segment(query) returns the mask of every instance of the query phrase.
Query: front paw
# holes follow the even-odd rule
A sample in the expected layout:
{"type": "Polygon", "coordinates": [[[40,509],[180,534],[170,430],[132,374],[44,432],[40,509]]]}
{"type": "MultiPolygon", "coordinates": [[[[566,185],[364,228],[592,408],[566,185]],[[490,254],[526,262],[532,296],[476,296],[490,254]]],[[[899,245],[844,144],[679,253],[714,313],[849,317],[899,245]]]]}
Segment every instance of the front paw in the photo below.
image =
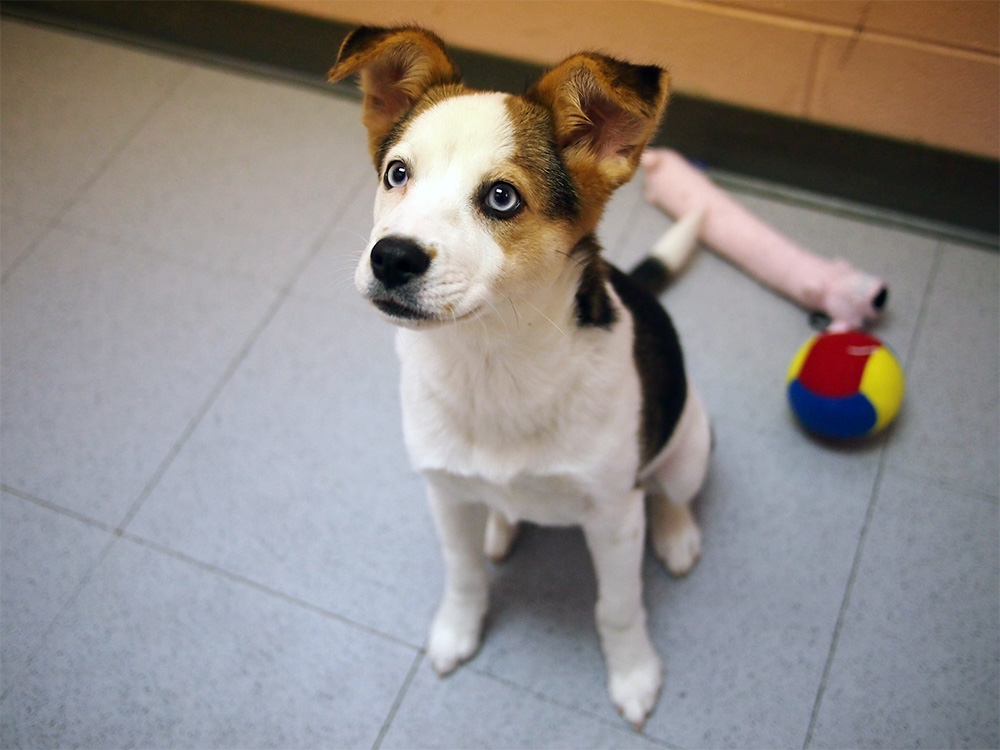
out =
{"type": "Polygon", "coordinates": [[[609,690],[613,703],[623,718],[631,724],[637,731],[641,731],[649,714],[655,705],[663,683],[663,670],[659,658],[654,655],[649,660],[627,671],[609,673],[609,690]]]}
{"type": "Polygon", "coordinates": [[[446,602],[442,604],[431,626],[427,649],[431,665],[440,676],[447,675],[462,663],[472,657],[478,649],[481,639],[482,627],[485,614],[484,606],[450,604],[446,602]]]}

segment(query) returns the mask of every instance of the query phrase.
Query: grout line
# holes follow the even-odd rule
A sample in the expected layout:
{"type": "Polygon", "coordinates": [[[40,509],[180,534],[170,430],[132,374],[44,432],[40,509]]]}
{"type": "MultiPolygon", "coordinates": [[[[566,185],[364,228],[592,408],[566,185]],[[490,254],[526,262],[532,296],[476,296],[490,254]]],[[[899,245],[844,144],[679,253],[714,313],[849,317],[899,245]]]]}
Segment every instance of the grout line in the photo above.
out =
{"type": "MultiPolygon", "coordinates": [[[[97,570],[104,562],[118,541],[118,536],[113,530],[107,541],[95,557],[89,566],[85,567],[81,577],[75,588],[46,626],[41,629],[42,634],[38,641],[36,646],[26,658],[20,670],[13,677],[7,676],[8,687],[0,694],[0,706],[10,694],[20,683],[20,678],[35,660],[38,653],[47,646],[48,639],[68,610],[77,600],[81,593],[91,580],[97,570]]],[[[43,507],[49,504],[42,503],[43,507]]]]}
{"type": "Polygon", "coordinates": [[[48,623],[41,628],[42,634],[34,650],[29,653],[21,667],[15,675],[6,675],[7,687],[0,694],[0,705],[2,705],[13,690],[20,682],[20,676],[34,661],[37,653],[43,649],[50,634],[55,628],[66,609],[74,603],[82,590],[92,577],[94,572],[104,560],[117,540],[116,532],[111,526],[71,510],[64,508],[38,497],[1,483],[0,490],[11,496],[36,505],[45,510],[74,520],[108,534],[108,539],[90,564],[83,567],[83,575],[75,588],[48,623]]]}
{"type": "MultiPolygon", "coordinates": [[[[864,552],[866,542],[886,471],[889,452],[893,442],[894,435],[889,432],[885,443],[882,447],[876,476],[868,506],[835,626],[828,655],[824,667],[803,745],[804,750],[810,747],[815,731],[823,701],[827,690],[831,671],[839,646],[841,636],[864,552]]],[[[908,347],[904,370],[909,371],[915,360],[917,345],[926,314],[930,296],[937,277],[944,249],[943,243],[939,243],[935,250],[933,263],[927,278],[921,303],[908,347]]]]}
{"type": "Polygon", "coordinates": [[[39,222],[43,227],[39,234],[17,258],[13,260],[5,271],[0,276],[0,285],[5,285],[9,279],[51,232],[58,220],[51,218],[44,218],[39,222]]]}
{"type": "Polygon", "coordinates": [[[885,469],[886,456],[891,442],[891,437],[882,448],[877,473],[856,549],[851,569],[845,589],[827,656],[803,745],[804,750],[810,747],[828,685],[833,663],[836,657],[842,633],[864,551],[865,546],[880,491],[885,469]]]}
{"type": "Polygon", "coordinates": [[[242,575],[203,561],[154,541],[133,533],[125,531],[118,535],[129,542],[143,547],[209,573],[246,587],[296,607],[336,621],[407,649],[423,654],[423,648],[399,637],[344,616],[334,611],[281,591],[242,575]]]}
{"type": "MultiPolygon", "coordinates": [[[[417,653],[415,662],[403,688],[407,687],[424,653],[423,648],[399,637],[351,619],[330,610],[257,582],[251,579],[197,559],[141,536],[117,529],[54,505],[49,502],[3,485],[3,491],[56,513],[70,517],[109,533],[109,539],[84,572],[75,589],[46,626],[35,650],[27,657],[21,671],[30,666],[38,652],[45,647],[47,639],[69,608],[73,605],[117,543],[122,539],[173,559],[248,588],[296,607],[335,621],[417,653]]],[[[0,706],[19,683],[19,674],[8,680],[8,686],[0,695],[0,706]]],[[[397,698],[397,707],[402,698],[400,694],[397,698]]]]}
{"type": "Polygon", "coordinates": [[[122,534],[146,501],[218,398],[222,391],[245,360],[263,332],[273,319],[288,296],[288,290],[282,290],[267,309],[262,318],[252,330],[243,345],[182,432],[131,505],[117,526],[116,533],[122,534]]]}
{"type": "MultiPolygon", "coordinates": [[[[470,661],[461,667],[479,676],[497,683],[516,692],[530,697],[537,701],[551,705],[597,722],[609,728],[634,737],[641,737],[651,743],[662,746],[666,750],[677,750],[678,746],[673,745],[664,740],[649,734],[646,727],[637,732],[621,719],[610,719],[603,715],[579,706],[563,702],[552,696],[529,688],[510,679],[502,677],[484,668],[478,667],[470,661]]],[[[661,696],[647,720],[655,713],[661,696]]],[[[610,696],[607,702],[610,706],[610,696]]]]}
{"type": "Polygon", "coordinates": [[[919,480],[925,484],[931,484],[945,491],[962,498],[966,498],[973,502],[983,502],[995,505],[1000,504],[1000,495],[978,488],[965,485],[956,480],[923,472],[918,468],[903,466],[891,468],[891,472],[919,480]]]}
{"type": "Polygon", "coordinates": [[[165,85],[163,93],[155,99],[148,109],[108,152],[94,170],[72,194],[48,217],[43,229],[25,252],[17,259],[12,264],[0,278],[0,284],[6,284],[9,279],[51,232],[58,228],[64,218],[80,198],[96,183],[109,167],[122,153],[174,93],[192,74],[190,70],[178,74],[175,80],[165,85]]]}
{"type": "Polygon", "coordinates": [[[36,505],[44,509],[74,520],[110,534],[117,534],[117,530],[113,526],[94,518],[62,506],[6,484],[0,484],[0,491],[36,505]]]}
{"type": "Polygon", "coordinates": [[[417,671],[423,660],[425,651],[421,648],[416,655],[410,669],[403,682],[384,722],[372,746],[372,750],[378,750],[384,740],[385,736],[390,728],[401,705],[416,675],[417,671]]]}
{"type": "Polygon", "coordinates": [[[919,345],[920,337],[934,287],[937,281],[945,249],[943,241],[936,246],[931,268],[928,275],[913,331],[909,345],[905,365],[905,372],[911,372],[919,345]]]}

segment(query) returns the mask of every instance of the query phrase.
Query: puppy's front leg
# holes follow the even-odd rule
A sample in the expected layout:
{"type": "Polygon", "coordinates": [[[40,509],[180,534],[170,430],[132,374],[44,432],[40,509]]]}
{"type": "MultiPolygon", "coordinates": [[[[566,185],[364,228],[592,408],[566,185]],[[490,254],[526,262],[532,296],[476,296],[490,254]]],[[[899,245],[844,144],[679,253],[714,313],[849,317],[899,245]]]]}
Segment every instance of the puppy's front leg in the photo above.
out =
{"type": "Polygon", "coordinates": [[[486,563],[482,547],[487,515],[486,506],[470,502],[456,495],[445,479],[428,475],[427,480],[429,500],[441,542],[446,573],[444,593],[430,630],[428,653],[432,666],[441,675],[447,674],[473,655],[479,647],[483,622],[488,605],[488,581],[486,563]]]}
{"type": "Polygon", "coordinates": [[[645,518],[642,490],[634,489],[625,504],[585,524],[584,532],[595,565],[598,587],[596,618],[607,666],[609,690],[613,703],[625,719],[638,729],[642,727],[658,696],[663,679],[661,662],[649,639],[642,596],[641,567],[645,538],[645,518]]]}

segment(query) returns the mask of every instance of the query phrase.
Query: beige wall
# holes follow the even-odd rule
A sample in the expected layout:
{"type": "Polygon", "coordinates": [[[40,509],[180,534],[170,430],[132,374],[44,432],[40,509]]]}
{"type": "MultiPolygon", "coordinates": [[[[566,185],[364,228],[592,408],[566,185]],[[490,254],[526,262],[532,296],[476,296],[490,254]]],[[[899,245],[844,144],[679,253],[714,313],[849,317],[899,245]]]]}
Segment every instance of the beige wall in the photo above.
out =
{"type": "Polygon", "coordinates": [[[549,65],[582,48],[598,49],[640,62],[668,64],[678,91],[740,105],[996,158],[1000,147],[1000,0],[557,0],[253,0],[260,3],[350,23],[420,23],[438,32],[447,42],[468,48],[549,65]]]}

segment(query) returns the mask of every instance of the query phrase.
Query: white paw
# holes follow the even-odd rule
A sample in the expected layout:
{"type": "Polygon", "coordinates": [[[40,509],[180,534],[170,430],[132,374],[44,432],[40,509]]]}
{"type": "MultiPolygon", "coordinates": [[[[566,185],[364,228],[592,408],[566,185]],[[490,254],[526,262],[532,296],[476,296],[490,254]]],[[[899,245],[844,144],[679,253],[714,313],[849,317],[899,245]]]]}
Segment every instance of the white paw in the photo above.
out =
{"type": "Polygon", "coordinates": [[[685,523],[678,524],[667,533],[660,535],[654,540],[654,546],[657,557],[664,563],[671,575],[676,576],[684,576],[691,570],[700,557],[702,548],[702,538],[700,528],[692,520],[685,523]]]}
{"type": "Polygon", "coordinates": [[[663,670],[659,658],[654,655],[641,665],[623,673],[610,673],[609,678],[609,691],[613,702],[618,711],[637,731],[641,730],[649,714],[655,705],[663,683],[663,670]]]}
{"type": "Polygon", "coordinates": [[[480,644],[484,611],[482,607],[442,604],[432,624],[427,649],[431,665],[439,675],[444,676],[475,654],[480,644]]]}

